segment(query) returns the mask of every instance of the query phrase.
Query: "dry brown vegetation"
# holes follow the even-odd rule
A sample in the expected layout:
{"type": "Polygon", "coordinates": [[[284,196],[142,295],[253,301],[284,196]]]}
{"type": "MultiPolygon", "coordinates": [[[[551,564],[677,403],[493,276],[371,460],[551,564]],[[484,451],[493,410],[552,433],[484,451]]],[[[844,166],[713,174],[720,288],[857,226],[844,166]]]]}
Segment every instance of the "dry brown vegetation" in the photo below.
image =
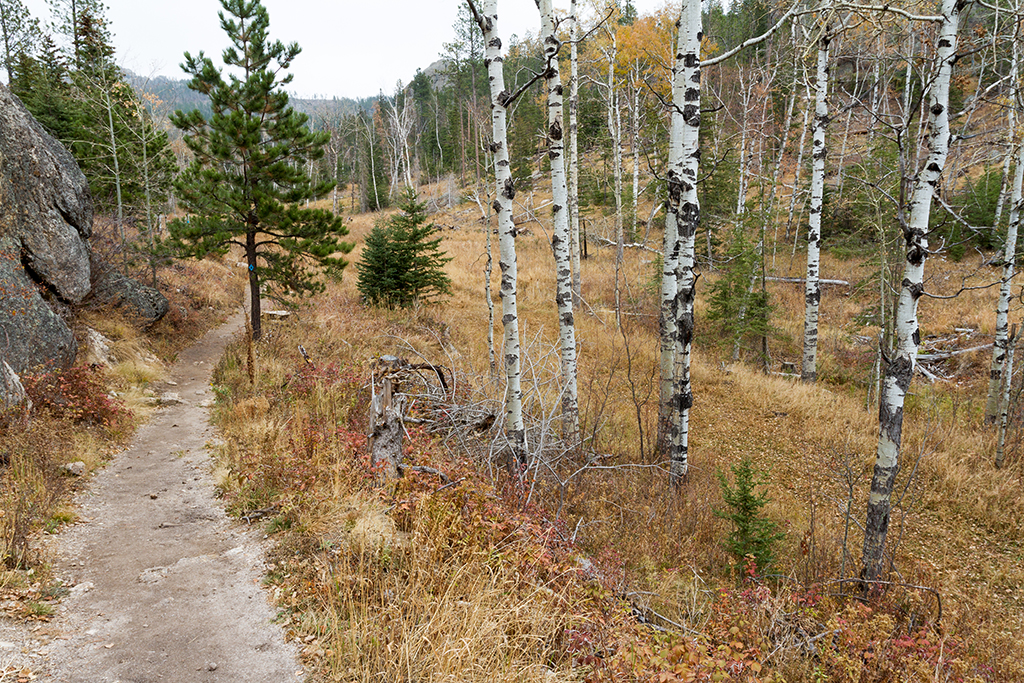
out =
{"type": "MultiPolygon", "coordinates": [[[[406,311],[374,310],[360,306],[351,273],[257,346],[257,383],[249,387],[242,345],[234,346],[220,367],[221,421],[227,437],[218,469],[223,489],[235,512],[266,511],[271,531],[287,531],[269,581],[322,680],[890,680],[1020,680],[1024,587],[1019,458],[1002,470],[993,469],[994,434],[982,424],[988,350],[948,360],[949,382],[915,381],[906,411],[905,458],[891,530],[893,585],[868,606],[853,597],[859,562],[863,510],[877,437],[877,419],[866,398],[877,329],[854,322],[874,302],[867,264],[826,257],[821,275],[851,281],[851,287],[829,287],[823,297],[820,380],[814,387],[727,361],[732,347],[706,327],[698,330],[691,436],[692,470],[684,491],[672,492],[651,448],[657,408],[657,328],[653,254],[639,249],[627,253],[624,330],[616,330],[613,309],[613,249],[593,247],[583,266],[583,309],[577,314],[584,454],[563,453],[557,442],[557,365],[552,258],[543,222],[533,222],[519,239],[520,311],[532,445],[547,438],[543,468],[522,490],[500,468],[500,421],[485,434],[436,427],[460,409],[500,411],[501,387],[489,366],[483,279],[486,230],[474,204],[466,203],[433,216],[444,232],[454,295],[443,304],[406,311]],[[412,415],[434,421],[435,433],[410,426],[409,461],[444,471],[455,485],[428,474],[412,474],[386,487],[367,466],[365,437],[370,363],[383,353],[443,365],[456,380],[455,393],[442,401],[420,386],[412,415]],[[712,510],[723,507],[715,474],[747,456],[768,476],[769,514],[787,533],[771,578],[739,582],[721,542],[729,528],[712,510]],[[314,365],[303,362],[296,345],[305,346],[314,365]]],[[[949,338],[957,327],[974,329],[961,346],[981,344],[992,332],[995,291],[983,289],[921,303],[922,335],[949,338]]],[[[801,285],[773,282],[773,360],[798,362],[803,300],[801,285]]],[[[954,263],[937,257],[929,262],[929,292],[942,295],[995,277],[979,260],[954,263]]],[[[375,217],[357,214],[349,225],[357,245],[375,217]]],[[[801,265],[785,256],[778,274],[799,276],[801,265]]],[[[718,276],[705,271],[701,292],[718,276]]]]}

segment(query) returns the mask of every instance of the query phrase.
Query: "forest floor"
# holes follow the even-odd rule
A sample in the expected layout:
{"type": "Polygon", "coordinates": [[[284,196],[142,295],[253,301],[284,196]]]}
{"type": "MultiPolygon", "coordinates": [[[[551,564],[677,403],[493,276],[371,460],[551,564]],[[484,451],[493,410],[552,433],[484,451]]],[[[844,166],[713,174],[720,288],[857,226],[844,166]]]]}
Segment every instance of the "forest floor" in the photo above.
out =
{"type": "Polygon", "coordinates": [[[161,389],[165,405],[140,429],[129,448],[114,457],[80,496],[77,522],[47,538],[47,554],[53,558],[52,573],[69,593],[49,623],[0,624],[0,673],[0,680],[13,673],[20,680],[90,681],[199,681],[273,683],[302,679],[304,672],[280,627],[272,623],[275,614],[259,584],[264,571],[262,536],[228,519],[215,496],[207,446],[216,439],[207,408],[213,402],[209,376],[229,340],[243,324],[240,313],[181,353],[161,389]]]}

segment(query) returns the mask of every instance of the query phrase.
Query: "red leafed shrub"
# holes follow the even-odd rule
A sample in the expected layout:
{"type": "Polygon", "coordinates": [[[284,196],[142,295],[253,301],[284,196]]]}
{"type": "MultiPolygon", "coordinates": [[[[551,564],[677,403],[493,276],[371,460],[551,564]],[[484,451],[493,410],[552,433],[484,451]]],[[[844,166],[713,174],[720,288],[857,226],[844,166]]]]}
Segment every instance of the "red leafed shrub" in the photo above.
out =
{"type": "Polygon", "coordinates": [[[119,431],[131,417],[130,412],[121,401],[111,396],[108,392],[102,370],[96,366],[78,365],[65,370],[53,370],[36,374],[27,374],[23,379],[23,384],[35,410],[44,411],[56,418],[79,423],[99,426],[110,432],[119,431]]]}

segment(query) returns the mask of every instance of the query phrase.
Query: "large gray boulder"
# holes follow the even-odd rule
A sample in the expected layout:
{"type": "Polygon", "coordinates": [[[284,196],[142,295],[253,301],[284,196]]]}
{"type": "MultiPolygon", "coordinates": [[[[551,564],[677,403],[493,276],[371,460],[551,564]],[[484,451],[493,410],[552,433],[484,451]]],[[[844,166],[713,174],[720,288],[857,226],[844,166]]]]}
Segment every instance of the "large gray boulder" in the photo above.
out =
{"type": "Polygon", "coordinates": [[[69,366],[74,360],[77,346],[68,322],[72,308],[90,293],[90,251],[88,241],[92,228],[93,206],[86,179],[68,151],[39,125],[16,97],[0,83],[0,356],[17,374],[38,366],[69,366]]]}

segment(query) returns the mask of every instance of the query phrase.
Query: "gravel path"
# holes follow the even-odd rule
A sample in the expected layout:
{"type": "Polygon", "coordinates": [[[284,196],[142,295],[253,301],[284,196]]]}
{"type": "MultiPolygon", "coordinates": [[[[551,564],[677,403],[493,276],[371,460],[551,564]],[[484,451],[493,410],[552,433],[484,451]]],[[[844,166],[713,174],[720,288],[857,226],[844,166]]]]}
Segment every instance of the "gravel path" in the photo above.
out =
{"type": "MultiPolygon", "coordinates": [[[[61,532],[52,543],[56,572],[72,590],[52,623],[21,640],[18,649],[35,654],[34,668],[43,670],[42,680],[81,683],[223,682],[284,683],[304,678],[294,646],[286,643],[282,629],[271,622],[275,614],[260,586],[263,564],[261,536],[229,520],[215,498],[206,444],[217,437],[208,421],[211,370],[231,337],[240,328],[241,316],[237,316],[182,353],[172,369],[168,390],[177,394],[182,402],[161,408],[139,432],[132,445],[101,471],[81,498],[80,521],[61,532]]],[[[0,629],[0,640],[10,640],[10,632],[0,629]]]]}

